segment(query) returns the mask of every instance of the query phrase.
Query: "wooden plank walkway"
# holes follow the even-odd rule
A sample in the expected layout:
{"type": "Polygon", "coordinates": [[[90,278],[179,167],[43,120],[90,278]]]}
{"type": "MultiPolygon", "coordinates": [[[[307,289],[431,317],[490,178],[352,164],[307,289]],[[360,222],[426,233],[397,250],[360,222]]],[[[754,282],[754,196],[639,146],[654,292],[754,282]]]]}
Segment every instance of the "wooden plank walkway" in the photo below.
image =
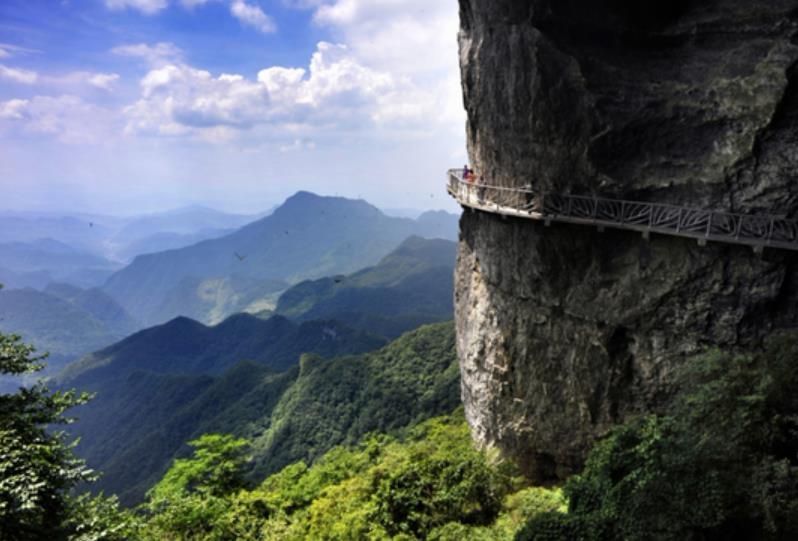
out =
{"type": "Polygon", "coordinates": [[[651,233],[655,233],[697,239],[702,246],[708,241],[747,245],[760,252],[766,247],[798,251],[798,221],[770,215],[745,215],[664,204],[562,194],[542,193],[527,188],[510,188],[480,184],[464,180],[462,170],[449,170],[448,175],[448,192],[464,207],[502,215],[542,221],[547,225],[556,222],[638,231],[648,238],[651,233]]]}

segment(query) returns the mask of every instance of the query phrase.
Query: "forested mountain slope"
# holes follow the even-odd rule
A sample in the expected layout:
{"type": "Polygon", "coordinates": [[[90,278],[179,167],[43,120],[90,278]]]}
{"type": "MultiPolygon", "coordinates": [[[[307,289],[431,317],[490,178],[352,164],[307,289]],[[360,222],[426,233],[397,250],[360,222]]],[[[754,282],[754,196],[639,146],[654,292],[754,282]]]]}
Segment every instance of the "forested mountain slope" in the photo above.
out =
{"type": "MultiPolygon", "coordinates": [[[[459,378],[454,348],[454,335],[451,322],[420,328],[376,352],[327,360],[317,355],[304,355],[299,365],[279,373],[258,362],[241,362],[219,375],[159,373],[148,370],[125,370],[116,378],[98,379],[98,374],[111,375],[100,368],[69,381],[69,386],[98,392],[94,401],[76,410],[79,420],[69,431],[82,439],[77,452],[88,459],[91,466],[105,473],[96,488],[120,495],[126,503],[137,502],[166,469],[172,458],[186,452],[185,442],[205,432],[227,432],[248,438],[254,445],[252,475],[261,477],[299,459],[311,461],[338,443],[354,443],[363,435],[374,430],[389,431],[431,416],[449,412],[459,404],[459,378]]],[[[197,331],[196,323],[174,321],[184,334],[197,331]]]]}
{"type": "Polygon", "coordinates": [[[276,308],[277,313],[301,320],[332,318],[380,335],[394,338],[422,324],[452,319],[453,310],[452,293],[456,243],[441,239],[425,239],[413,236],[408,239],[374,266],[347,276],[330,277],[298,284],[281,295],[276,308]]]}
{"type": "Polygon", "coordinates": [[[318,321],[295,323],[279,315],[265,321],[248,314],[238,314],[211,328],[188,318],[177,318],[165,324],[141,331],[113,345],[89,355],[68,367],[59,377],[60,382],[93,391],[99,390],[110,381],[123,379],[134,372],[143,371],[159,374],[185,375],[220,374],[242,360],[250,360],[274,370],[284,370],[294,365],[302,353],[311,352],[326,356],[363,352],[380,347],[386,342],[382,339],[350,328],[334,321],[318,321]]]}
{"type": "Polygon", "coordinates": [[[99,291],[87,291],[69,287],[70,297],[64,298],[51,292],[43,292],[32,289],[0,290],[0,332],[18,334],[27,341],[34,344],[40,353],[49,353],[47,374],[53,374],[68,362],[120,340],[135,327],[135,323],[109,298],[99,291]]]}

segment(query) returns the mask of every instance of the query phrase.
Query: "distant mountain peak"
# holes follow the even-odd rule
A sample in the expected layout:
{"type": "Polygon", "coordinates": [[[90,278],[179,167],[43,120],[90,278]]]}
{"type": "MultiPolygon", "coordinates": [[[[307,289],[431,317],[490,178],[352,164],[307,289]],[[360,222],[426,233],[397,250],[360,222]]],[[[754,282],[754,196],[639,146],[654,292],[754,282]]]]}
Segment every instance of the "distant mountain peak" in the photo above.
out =
{"type": "Polygon", "coordinates": [[[362,212],[372,215],[382,215],[383,213],[376,207],[361,199],[353,199],[337,196],[328,196],[320,195],[307,191],[298,191],[287,199],[283,204],[276,209],[274,214],[277,215],[289,212],[316,211],[320,209],[338,209],[362,212]]]}

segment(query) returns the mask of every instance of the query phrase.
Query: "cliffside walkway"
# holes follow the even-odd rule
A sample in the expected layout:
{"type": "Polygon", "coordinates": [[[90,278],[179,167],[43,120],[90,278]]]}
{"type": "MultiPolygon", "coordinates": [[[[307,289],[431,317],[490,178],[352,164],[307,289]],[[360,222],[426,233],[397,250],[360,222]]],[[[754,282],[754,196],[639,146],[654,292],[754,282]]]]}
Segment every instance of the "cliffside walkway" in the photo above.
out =
{"type": "Polygon", "coordinates": [[[770,215],[747,215],[713,211],[664,204],[541,192],[526,188],[512,188],[486,185],[464,180],[462,170],[449,170],[448,175],[448,192],[464,207],[502,215],[543,221],[547,226],[554,222],[594,226],[601,230],[607,227],[641,232],[645,238],[654,233],[697,239],[702,246],[709,241],[748,245],[760,253],[765,247],[798,250],[798,221],[770,215]]]}

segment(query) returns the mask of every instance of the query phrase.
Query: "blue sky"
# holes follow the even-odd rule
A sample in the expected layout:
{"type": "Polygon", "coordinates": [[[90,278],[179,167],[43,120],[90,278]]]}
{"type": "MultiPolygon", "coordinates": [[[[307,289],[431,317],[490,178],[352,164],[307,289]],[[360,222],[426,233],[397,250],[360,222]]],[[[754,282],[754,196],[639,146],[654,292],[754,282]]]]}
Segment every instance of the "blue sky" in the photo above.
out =
{"type": "Polygon", "coordinates": [[[383,207],[454,208],[443,193],[444,170],[465,160],[464,122],[457,64],[457,0],[2,0],[0,8],[0,209],[104,212],[118,214],[155,211],[190,204],[203,204],[234,211],[262,211],[299,189],[364,198],[383,207]]]}

